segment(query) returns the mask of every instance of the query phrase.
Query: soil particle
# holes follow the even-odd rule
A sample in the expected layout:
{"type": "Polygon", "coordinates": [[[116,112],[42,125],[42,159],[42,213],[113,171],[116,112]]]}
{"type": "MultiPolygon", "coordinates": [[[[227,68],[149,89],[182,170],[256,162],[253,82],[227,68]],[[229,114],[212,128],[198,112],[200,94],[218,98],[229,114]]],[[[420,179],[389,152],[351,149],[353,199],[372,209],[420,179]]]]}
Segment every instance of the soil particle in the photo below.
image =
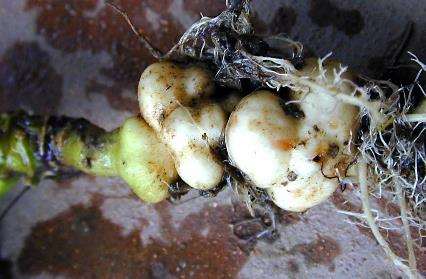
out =
{"type": "Polygon", "coordinates": [[[280,210],[279,213],[279,217],[278,221],[283,224],[286,225],[292,225],[297,223],[301,221],[301,217],[300,213],[288,212],[289,211],[280,210]]]}

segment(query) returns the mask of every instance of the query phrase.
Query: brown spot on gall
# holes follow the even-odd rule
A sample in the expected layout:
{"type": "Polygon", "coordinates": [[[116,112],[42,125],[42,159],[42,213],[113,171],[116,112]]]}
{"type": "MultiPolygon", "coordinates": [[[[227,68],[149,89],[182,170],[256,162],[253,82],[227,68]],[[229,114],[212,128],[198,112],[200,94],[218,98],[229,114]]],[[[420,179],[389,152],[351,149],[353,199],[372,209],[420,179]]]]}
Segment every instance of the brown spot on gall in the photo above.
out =
{"type": "Polygon", "coordinates": [[[294,148],[296,145],[297,144],[294,139],[279,139],[281,140],[277,140],[274,142],[274,146],[277,148],[287,151],[294,148]]]}
{"type": "Polygon", "coordinates": [[[290,171],[287,176],[287,179],[290,181],[294,181],[296,180],[298,176],[294,171],[290,171]]]}

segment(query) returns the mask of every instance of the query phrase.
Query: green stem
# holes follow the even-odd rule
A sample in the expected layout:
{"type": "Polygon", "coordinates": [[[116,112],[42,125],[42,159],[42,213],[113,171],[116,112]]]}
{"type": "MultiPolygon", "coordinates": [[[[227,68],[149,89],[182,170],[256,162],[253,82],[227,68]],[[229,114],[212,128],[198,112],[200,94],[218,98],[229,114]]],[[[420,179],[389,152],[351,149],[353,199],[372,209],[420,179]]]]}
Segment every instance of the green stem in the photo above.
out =
{"type": "Polygon", "coordinates": [[[22,113],[0,114],[0,196],[5,193],[22,177],[27,185],[35,185],[42,179],[47,177],[54,178],[74,170],[97,176],[122,177],[141,199],[150,202],[159,202],[168,196],[168,183],[172,183],[176,176],[172,160],[166,149],[143,119],[136,117],[126,120],[120,128],[110,132],[104,130],[83,119],[77,119],[66,117],[50,117],[32,116],[22,113]]]}

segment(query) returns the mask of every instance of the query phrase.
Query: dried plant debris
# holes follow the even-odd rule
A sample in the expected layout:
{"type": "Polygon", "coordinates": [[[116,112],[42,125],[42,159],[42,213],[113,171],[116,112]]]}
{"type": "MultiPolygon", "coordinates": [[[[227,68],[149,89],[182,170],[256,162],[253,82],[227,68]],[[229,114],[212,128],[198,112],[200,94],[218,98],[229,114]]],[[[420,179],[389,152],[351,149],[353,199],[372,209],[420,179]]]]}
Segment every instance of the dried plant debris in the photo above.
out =
{"type": "Polygon", "coordinates": [[[255,35],[253,28],[249,21],[250,11],[247,3],[243,2],[243,4],[234,9],[230,8],[214,18],[203,17],[186,31],[176,45],[165,55],[166,59],[182,60],[183,57],[205,62],[209,65],[214,65],[216,73],[215,78],[217,82],[227,87],[241,88],[242,80],[248,80],[256,85],[269,84],[277,74],[294,73],[296,64],[300,63],[303,49],[302,45],[284,36],[262,37],[255,35]],[[275,53],[279,58],[272,57],[275,53]]]}

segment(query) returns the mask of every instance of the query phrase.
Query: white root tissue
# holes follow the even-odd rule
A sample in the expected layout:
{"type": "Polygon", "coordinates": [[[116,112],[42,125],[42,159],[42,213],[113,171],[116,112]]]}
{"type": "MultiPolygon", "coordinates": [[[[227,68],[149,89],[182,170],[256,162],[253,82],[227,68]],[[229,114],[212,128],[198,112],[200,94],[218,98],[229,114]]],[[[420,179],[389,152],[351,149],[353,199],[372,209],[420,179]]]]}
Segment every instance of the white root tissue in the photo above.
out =
{"type": "MultiPolygon", "coordinates": [[[[241,101],[231,115],[227,125],[225,135],[226,145],[230,159],[257,187],[265,188],[271,198],[279,207],[291,211],[304,211],[328,198],[335,190],[338,185],[338,177],[343,177],[353,158],[350,151],[351,135],[355,134],[358,121],[358,110],[355,106],[344,104],[332,96],[309,90],[297,92],[291,92],[292,102],[297,103],[304,116],[296,116],[285,112],[284,108],[286,104],[274,93],[266,91],[260,91],[250,94],[241,101]]],[[[304,70],[310,75],[314,75],[319,72],[308,64],[304,70]]],[[[330,68],[325,77],[331,85],[333,72],[330,68]]],[[[348,88],[336,88],[341,91],[348,88]]]]}
{"type": "MultiPolygon", "coordinates": [[[[224,134],[226,146],[230,162],[236,166],[254,186],[265,189],[274,203],[284,209],[297,212],[304,211],[328,198],[335,191],[340,179],[346,176],[346,172],[353,159],[350,148],[351,137],[356,132],[359,111],[357,107],[343,103],[332,95],[316,92],[314,87],[308,90],[288,92],[290,100],[285,101],[276,93],[264,90],[254,92],[240,100],[237,94],[230,93],[223,103],[215,103],[211,98],[214,92],[214,83],[209,73],[201,67],[183,67],[167,62],[159,62],[148,67],[141,76],[138,92],[141,111],[144,118],[168,147],[173,156],[178,175],[191,187],[204,190],[211,189],[218,185],[223,178],[224,166],[215,153],[224,134]],[[297,115],[288,110],[289,103],[297,107],[297,115]]],[[[331,63],[319,72],[315,60],[307,60],[307,64],[299,73],[311,77],[320,77],[322,87],[332,88],[334,93],[351,90],[351,85],[335,85],[335,72],[340,71],[335,62],[331,63]]]]}
{"type": "Polygon", "coordinates": [[[185,68],[169,62],[161,62],[150,65],[143,73],[139,82],[138,95],[141,112],[144,118],[166,144],[173,155],[177,171],[182,180],[193,188],[206,190],[214,187],[222,180],[223,172],[223,166],[221,162],[216,156],[214,150],[219,144],[226,122],[226,115],[221,107],[208,98],[214,91],[214,84],[212,78],[208,72],[202,68],[193,66],[185,68]]]}

